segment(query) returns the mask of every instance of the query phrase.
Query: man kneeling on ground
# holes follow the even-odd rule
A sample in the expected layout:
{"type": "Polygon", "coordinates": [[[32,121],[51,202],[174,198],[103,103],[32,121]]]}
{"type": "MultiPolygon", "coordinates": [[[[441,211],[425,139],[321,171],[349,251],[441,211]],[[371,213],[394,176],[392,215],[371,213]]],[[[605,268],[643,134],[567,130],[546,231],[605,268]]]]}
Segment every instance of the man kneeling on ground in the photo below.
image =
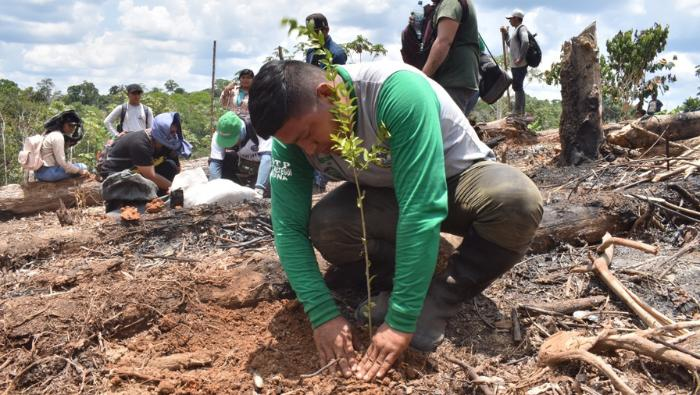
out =
{"type": "Polygon", "coordinates": [[[262,137],[273,135],[272,216],[277,250],[284,269],[313,326],[313,336],[323,365],[335,358],[343,375],[366,379],[381,378],[408,346],[431,352],[443,340],[446,322],[456,314],[462,302],[480,293],[524,256],[542,217],[542,200],[536,185],[518,169],[496,162],[492,151],[480,141],[464,115],[445,90],[413,67],[398,63],[371,63],[340,66],[337,81],[328,82],[322,70],[297,61],[275,61],[265,64],[253,82],[249,104],[253,126],[262,137]],[[363,265],[360,220],[353,183],[348,182],[329,193],[311,209],[311,196],[314,168],[338,180],[352,181],[352,171],[334,148],[331,138],[337,126],[332,113],[335,82],[350,84],[350,97],[339,98],[344,101],[357,100],[355,135],[368,147],[377,143],[378,125],[385,124],[392,136],[383,143],[390,152],[382,166],[372,166],[358,175],[365,194],[365,219],[367,223],[369,255],[375,273],[393,280],[393,290],[374,297],[372,315],[376,322],[382,322],[362,360],[356,360],[348,321],[342,317],[319,271],[312,245],[334,266],[363,265]],[[441,230],[465,237],[445,269],[433,278],[441,230]]]}
{"type": "MultiPolygon", "coordinates": [[[[105,159],[99,169],[100,176],[105,179],[112,175],[127,170],[135,170],[146,179],[152,181],[158,188],[158,195],[168,194],[173,179],[180,171],[180,165],[178,156],[189,156],[190,146],[184,139],[182,133],[180,114],[176,112],[160,114],[154,118],[152,130],[133,132],[126,134],[115,140],[114,144],[107,150],[105,159]]],[[[119,207],[120,202],[107,202],[107,212],[119,207]]]]}

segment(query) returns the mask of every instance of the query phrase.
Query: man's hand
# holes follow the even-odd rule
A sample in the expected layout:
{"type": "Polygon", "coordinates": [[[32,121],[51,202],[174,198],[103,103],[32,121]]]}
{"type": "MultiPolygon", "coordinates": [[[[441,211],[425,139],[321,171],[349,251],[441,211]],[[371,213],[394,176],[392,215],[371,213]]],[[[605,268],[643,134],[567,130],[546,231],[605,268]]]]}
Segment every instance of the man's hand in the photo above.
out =
{"type": "Polygon", "coordinates": [[[516,58],[515,64],[519,64],[522,63],[523,58],[522,60],[522,58],[518,58],[517,60],[516,58]]]}
{"type": "Polygon", "coordinates": [[[381,379],[388,371],[393,364],[398,358],[408,347],[413,336],[413,333],[405,333],[394,330],[384,323],[377,331],[373,338],[370,346],[360,363],[356,376],[358,379],[362,379],[366,381],[372,380],[375,376],[381,379]]]}
{"type": "Polygon", "coordinates": [[[346,378],[351,377],[352,373],[357,367],[357,362],[355,356],[355,352],[352,343],[352,336],[349,324],[343,317],[338,317],[323,324],[314,330],[314,340],[318,351],[322,367],[334,359],[338,362],[331,368],[331,372],[335,372],[337,367],[346,378]]]}
{"type": "Polygon", "coordinates": [[[501,33],[505,34],[506,33],[508,32],[508,28],[505,26],[501,26],[500,29],[501,33]]]}

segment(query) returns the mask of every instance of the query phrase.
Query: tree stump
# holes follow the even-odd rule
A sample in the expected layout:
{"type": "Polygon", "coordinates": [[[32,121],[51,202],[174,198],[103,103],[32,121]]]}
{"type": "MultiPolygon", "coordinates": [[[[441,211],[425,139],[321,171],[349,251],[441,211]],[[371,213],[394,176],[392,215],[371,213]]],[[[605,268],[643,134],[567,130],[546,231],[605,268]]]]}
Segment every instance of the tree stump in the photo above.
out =
{"type": "Polygon", "coordinates": [[[597,44],[596,24],[594,22],[579,35],[564,43],[561,58],[561,72],[560,76],[562,100],[562,112],[560,124],[560,136],[561,148],[560,164],[565,166],[576,165],[598,158],[599,149],[604,140],[602,120],[601,69],[597,44]]]}

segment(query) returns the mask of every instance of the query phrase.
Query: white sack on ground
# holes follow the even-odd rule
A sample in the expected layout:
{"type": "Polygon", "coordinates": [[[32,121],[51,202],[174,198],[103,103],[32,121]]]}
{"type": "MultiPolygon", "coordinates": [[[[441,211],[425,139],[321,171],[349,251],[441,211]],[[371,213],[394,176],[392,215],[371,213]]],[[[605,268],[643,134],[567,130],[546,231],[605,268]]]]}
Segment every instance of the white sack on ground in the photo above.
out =
{"type": "Polygon", "coordinates": [[[253,189],[239,185],[232,181],[227,179],[216,179],[203,184],[198,184],[190,187],[184,191],[184,203],[185,207],[192,207],[205,204],[236,204],[246,200],[252,200],[260,198],[253,189]]]}

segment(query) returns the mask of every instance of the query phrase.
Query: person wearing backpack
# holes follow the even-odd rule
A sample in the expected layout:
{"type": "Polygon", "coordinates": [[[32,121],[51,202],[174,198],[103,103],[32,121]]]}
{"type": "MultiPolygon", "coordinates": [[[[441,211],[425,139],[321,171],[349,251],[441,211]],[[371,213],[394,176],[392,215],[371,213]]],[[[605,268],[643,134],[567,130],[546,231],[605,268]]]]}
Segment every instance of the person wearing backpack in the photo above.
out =
{"type": "Polygon", "coordinates": [[[34,172],[36,179],[45,182],[57,182],[68,178],[89,175],[86,164],[80,163],[71,163],[66,160],[66,156],[65,149],[73,145],[78,142],[74,138],[76,130],[80,127],[81,121],[77,116],[69,116],[69,114],[61,120],[58,128],[50,128],[54,130],[47,130],[43,137],[40,147],[40,154],[42,162],[42,166],[34,172]]]}
{"type": "Polygon", "coordinates": [[[107,129],[114,138],[119,137],[127,133],[151,129],[153,122],[153,113],[149,107],[141,103],[141,99],[143,92],[142,86],[135,84],[131,84],[126,87],[128,96],[128,102],[118,106],[105,118],[104,124],[107,129]],[[113,124],[118,121],[116,128],[113,124]]]}
{"type": "Polygon", "coordinates": [[[478,100],[479,64],[479,38],[478,27],[475,9],[471,0],[433,0],[434,11],[426,7],[426,26],[423,35],[423,49],[428,54],[421,71],[443,86],[465,115],[469,115],[478,100]]]}
{"type": "Polygon", "coordinates": [[[530,46],[529,33],[527,27],[523,25],[524,13],[519,10],[514,10],[510,16],[506,17],[509,21],[511,26],[515,29],[513,37],[510,37],[506,26],[501,27],[503,39],[509,47],[511,72],[513,77],[512,86],[515,93],[515,105],[513,113],[516,115],[524,115],[525,109],[526,96],[524,90],[524,81],[527,74],[527,69],[528,65],[527,56],[530,46]]]}
{"type": "Polygon", "coordinates": [[[107,151],[104,160],[98,167],[99,175],[105,180],[115,174],[127,170],[135,170],[145,178],[154,182],[159,189],[159,196],[168,193],[173,179],[180,171],[179,156],[188,157],[191,153],[191,145],[183,138],[180,113],[175,112],[159,114],[155,117],[152,129],[129,133],[118,139],[114,143],[107,151]]]}

